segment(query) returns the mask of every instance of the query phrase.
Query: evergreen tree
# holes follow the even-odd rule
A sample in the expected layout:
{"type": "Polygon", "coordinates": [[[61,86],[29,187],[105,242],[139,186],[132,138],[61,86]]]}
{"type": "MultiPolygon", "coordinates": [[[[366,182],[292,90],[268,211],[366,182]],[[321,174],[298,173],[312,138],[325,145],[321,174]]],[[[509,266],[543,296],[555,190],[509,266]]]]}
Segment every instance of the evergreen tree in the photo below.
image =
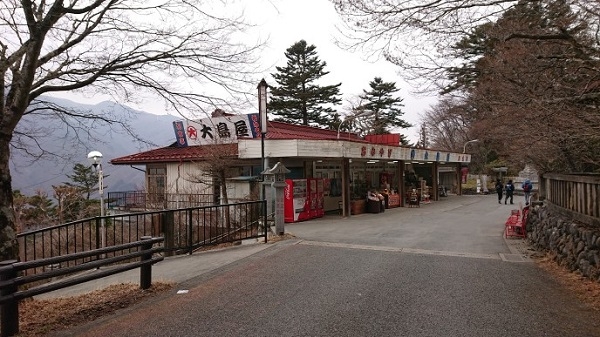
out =
{"type": "Polygon", "coordinates": [[[17,219],[18,229],[20,232],[50,226],[55,224],[56,216],[56,207],[51,199],[47,195],[45,192],[40,191],[36,191],[36,194],[32,196],[25,196],[18,190],[12,192],[16,202],[13,206],[17,219]]]}
{"type": "MultiPolygon", "coordinates": [[[[401,110],[403,98],[398,97],[394,97],[393,94],[399,91],[394,82],[383,82],[380,77],[376,77],[369,83],[370,91],[364,90],[360,98],[366,101],[362,107],[365,111],[373,111],[373,120],[372,129],[374,134],[388,134],[392,128],[408,128],[413,126],[400,117],[404,114],[401,110]]],[[[404,135],[401,142],[405,145],[407,141],[404,135]]]]}
{"type": "Polygon", "coordinates": [[[335,125],[334,118],[335,110],[331,107],[338,104],[342,101],[338,96],[341,83],[327,86],[319,86],[315,82],[329,73],[324,70],[326,62],[320,61],[313,45],[307,45],[306,41],[301,40],[286,50],[285,55],[287,59],[287,67],[276,67],[277,73],[271,74],[279,86],[271,88],[271,99],[269,103],[269,112],[278,117],[275,120],[296,124],[317,126],[330,128],[335,125]]]}
{"type": "Polygon", "coordinates": [[[460,66],[452,66],[445,68],[449,82],[439,93],[446,94],[458,91],[468,92],[477,86],[479,78],[486,72],[485,60],[484,56],[492,55],[495,47],[500,41],[498,38],[491,35],[490,32],[493,28],[494,24],[490,22],[476,27],[467,33],[462,39],[452,46],[452,56],[463,61],[460,66]]]}
{"type": "Polygon", "coordinates": [[[92,189],[97,185],[98,181],[98,173],[94,172],[91,166],[87,166],[77,163],[73,168],[73,175],[68,175],[66,176],[72,180],[72,182],[66,182],[65,185],[75,187],[79,189],[83,193],[86,195],[86,199],[89,200],[92,189]]]}

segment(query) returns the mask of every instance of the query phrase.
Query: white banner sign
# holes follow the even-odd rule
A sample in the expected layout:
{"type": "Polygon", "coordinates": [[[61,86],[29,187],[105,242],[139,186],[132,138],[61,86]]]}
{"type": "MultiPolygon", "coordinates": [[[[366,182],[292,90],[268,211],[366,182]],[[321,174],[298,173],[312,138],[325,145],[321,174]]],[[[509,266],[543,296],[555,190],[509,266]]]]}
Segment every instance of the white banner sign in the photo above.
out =
{"type": "Polygon", "coordinates": [[[226,116],[215,117],[194,121],[188,121],[185,130],[187,145],[191,146],[217,144],[234,143],[240,138],[256,138],[260,136],[260,127],[258,119],[258,114],[250,114],[246,115],[226,116]]]}

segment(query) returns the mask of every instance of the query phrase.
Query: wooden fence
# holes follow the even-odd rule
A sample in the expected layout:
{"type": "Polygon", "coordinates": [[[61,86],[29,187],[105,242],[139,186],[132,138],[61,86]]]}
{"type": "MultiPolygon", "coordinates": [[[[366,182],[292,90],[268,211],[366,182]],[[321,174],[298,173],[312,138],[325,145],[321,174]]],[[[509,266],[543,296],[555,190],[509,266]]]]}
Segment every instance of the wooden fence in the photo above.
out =
{"type": "Polygon", "coordinates": [[[540,197],[544,198],[552,209],[579,222],[600,227],[600,175],[572,175],[548,173],[540,176],[540,197]]]}
{"type": "Polygon", "coordinates": [[[25,262],[19,262],[15,260],[8,260],[0,261],[0,337],[16,336],[19,331],[19,301],[30,297],[119,273],[136,268],[140,268],[140,289],[148,289],[152,282],[151,269],[152,265],[163,260],[163,247],[152,248],[154,244],[162,244],[164,237],[154,238],[146,236],[139,241],[99,249],[25,262]],[[74,265],[70,267],[55,269],[29,276],[25,271],[41,267],[57,265],[70,261],[81,260],[95,256],[104,256],[108,253],[118,251],[122,253],[110,258],[104,258],[84,264],[74,265]],[[41,281],[46,281],[58,277],[63,277],[70,275],[76,275],[72,277],[62,279],[56,282],[48,283],[31,287],[41,281]],[[139,262],[133,262],[134,258],[140,258],[139,262]],[[100,270],[99,267],[112,267],[100,270]],[[114,267],[114,263],[122,263],[114,267]]]}

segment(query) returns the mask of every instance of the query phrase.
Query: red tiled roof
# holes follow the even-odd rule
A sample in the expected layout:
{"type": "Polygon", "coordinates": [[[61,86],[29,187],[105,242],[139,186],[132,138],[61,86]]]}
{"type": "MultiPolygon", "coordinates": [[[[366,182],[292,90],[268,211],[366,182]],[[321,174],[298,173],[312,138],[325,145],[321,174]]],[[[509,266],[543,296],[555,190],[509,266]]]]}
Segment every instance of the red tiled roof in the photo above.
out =
{"type": "MultiPolygon", "coordinates": [[[[237,144],[208,145],[200,146],[177,147],[175,142],[170,146],[112,159],[110,163],[116,165],[125,165],[185,161],[202,160],[209,156],[216,151],[237,155],[237,144]]],[[[268,130],[266,135],[266,139],[294,139],[317,140],[337,140],[337,130],[327,130],[308,126],[289,124],[281,122],[269,121],[268,130]]],[[[339,139],[357,141],[364,141],[357,135],[353,133],[341,132],[339,139]]]]}
{"type": "MultiPolygon", "coordinates": [[[[315,127],[282,123],[284,122],[268,121],[268,131],[265,138],[270,139],[299,139],[322,140],[337,140],[337,130],[322,129],[315,127]]],[[[347,140],[353,140],[358,141],[362,140],[357,134],[345,132],[340,132],[340,139],[347,140]]]]}
{"type": "Polygon", "coordinates": [[[116,165],[123,165],[142,164],[153,163],[172,162],[189,161],[205,159],[215,152],[224,153],[228,153],[233,156],[237,156],[237,144],[206,145],[202,146],[176,147],[178,146],[174,142],[171,146],[165,147],[112,159],[109,163],[116,165]]]}

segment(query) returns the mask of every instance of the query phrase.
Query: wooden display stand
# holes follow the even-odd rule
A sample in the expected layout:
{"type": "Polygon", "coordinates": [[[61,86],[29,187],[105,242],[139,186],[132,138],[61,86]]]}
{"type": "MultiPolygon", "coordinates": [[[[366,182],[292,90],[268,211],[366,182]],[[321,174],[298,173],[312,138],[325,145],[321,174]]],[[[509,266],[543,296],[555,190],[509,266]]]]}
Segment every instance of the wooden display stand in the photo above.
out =
{"type": "Polygon", "coordinates": [[[400,205],[400,195],[398,194],[392,194],[388,195],[388,208],[392,208],[399,207],[400,205]]]}
{"type": "Polygon", "coordinates": [[[366,208],[366,199],[362,200],[351,200],[350,203],[351,214],[353,215],[360,214],[364,213],[366,208]]]}

